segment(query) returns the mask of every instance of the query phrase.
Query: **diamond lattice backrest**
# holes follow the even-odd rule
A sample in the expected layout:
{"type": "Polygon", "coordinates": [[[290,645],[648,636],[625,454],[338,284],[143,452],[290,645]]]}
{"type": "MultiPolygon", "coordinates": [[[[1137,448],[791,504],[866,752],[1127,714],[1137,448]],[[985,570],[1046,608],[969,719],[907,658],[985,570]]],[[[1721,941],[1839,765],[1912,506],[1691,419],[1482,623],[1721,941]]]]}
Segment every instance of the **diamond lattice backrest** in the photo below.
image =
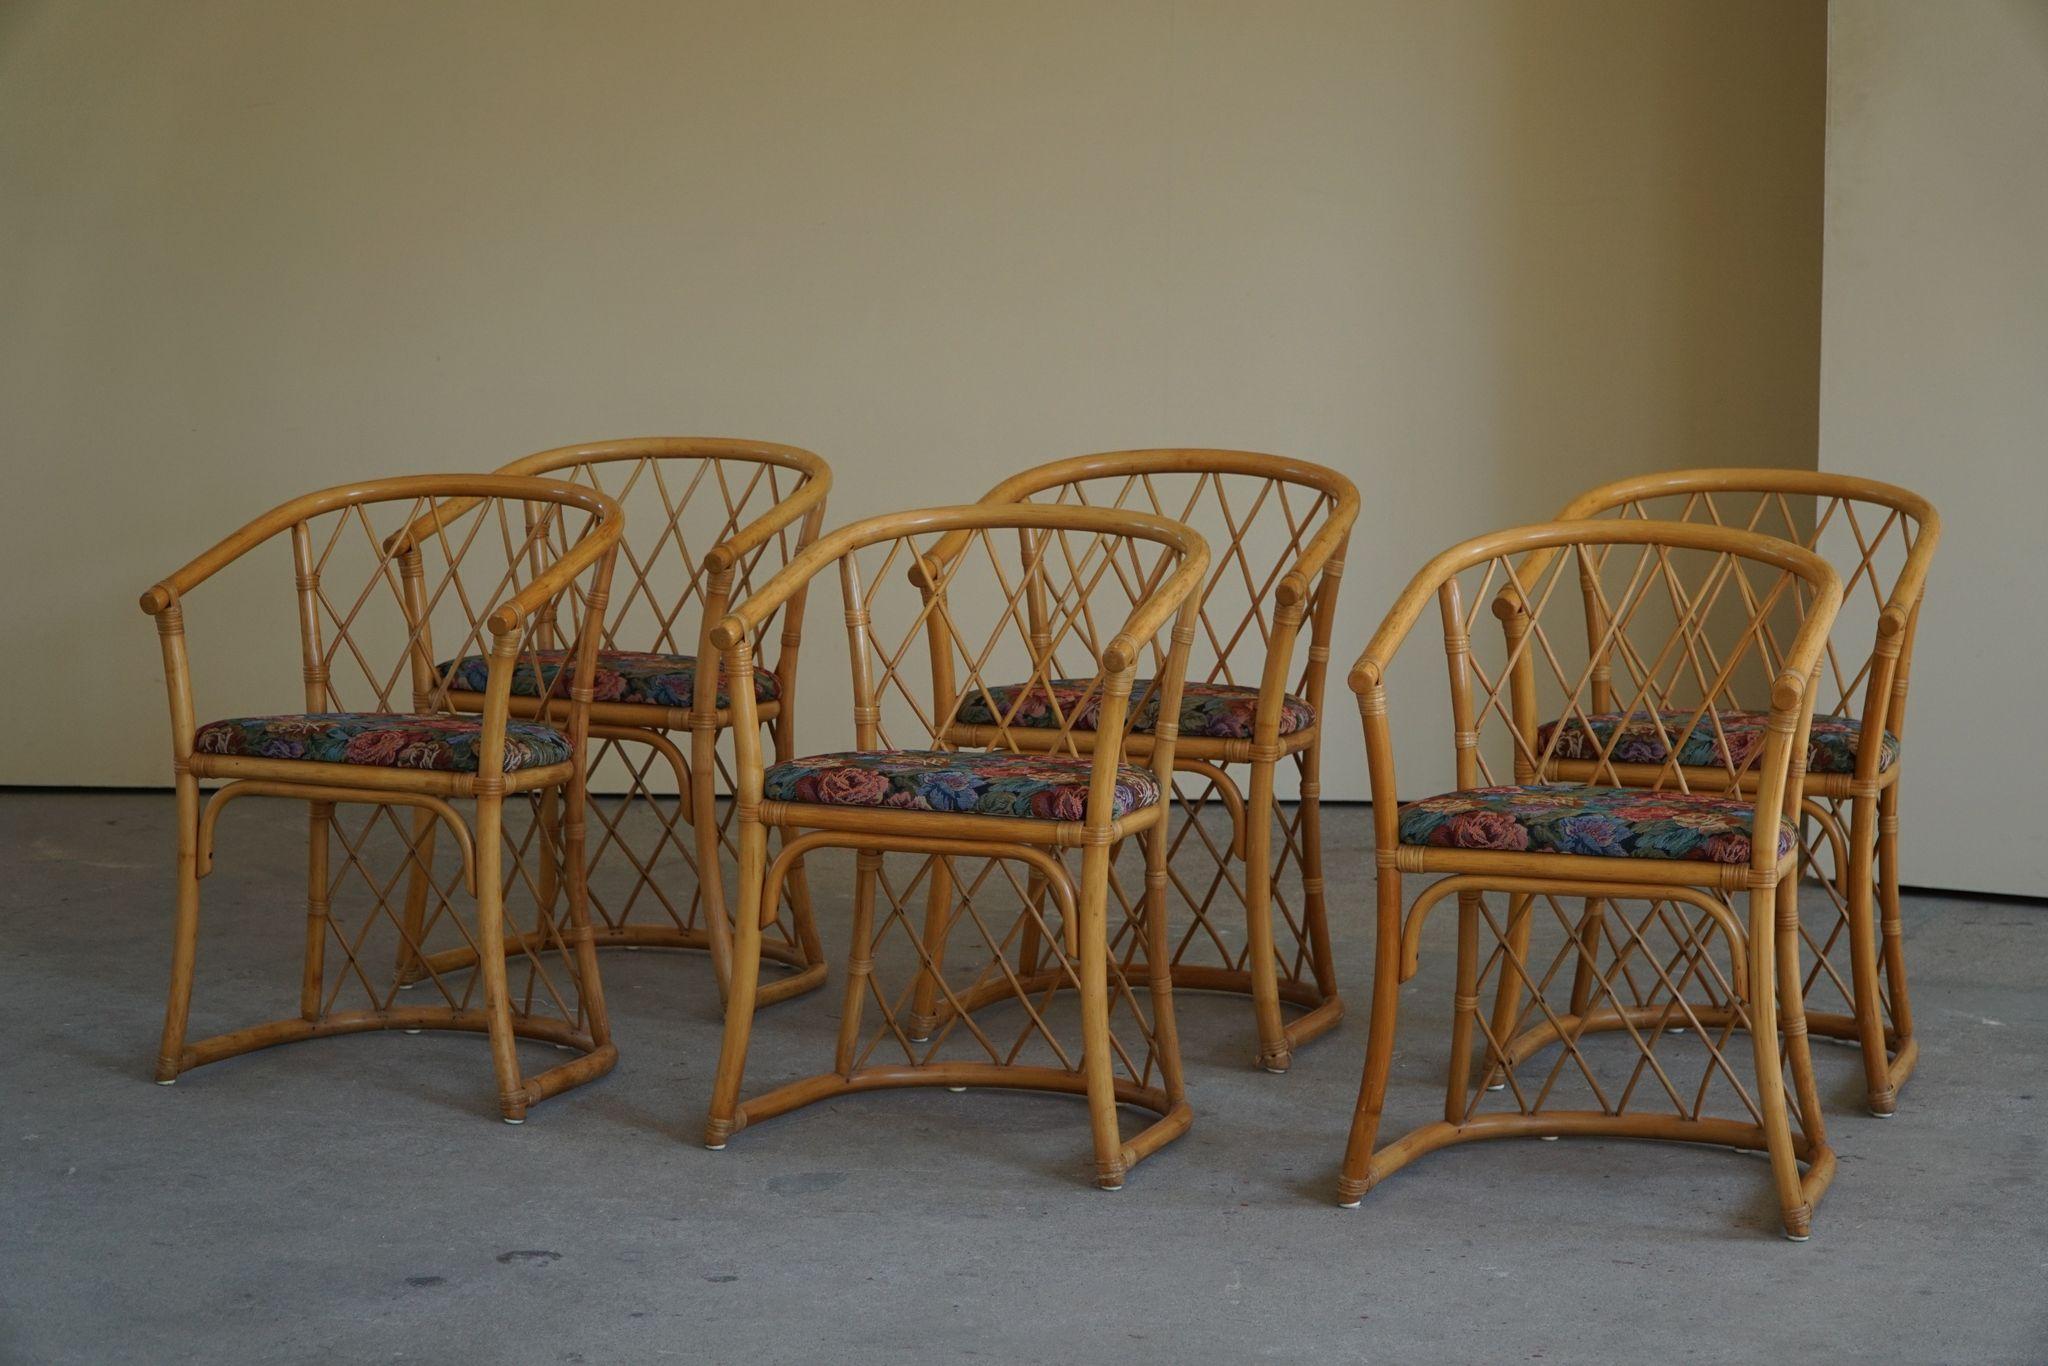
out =
{"type": "MultiPolygon", "coordinates": [[[[1201,537],[1165,519],[1127,512],[985,504],[875,517],[829,533],[764,590],[737,606],[718,631],[729,672],[746,669],[757,622],[830,565],[841,581],[852,664],[856,743],[864,750],[978,748],[1088,756],[1098,730],[1122,736],[1138,716],[1175,701],[1194,622],[1188,599],[1209,561],[1201,537]]],[[[747,688],[735,688],[736,735],[744,748],[756,744],[747,721],[747,688]]],[[[1120,746],[1102,746],[1112,764],[1120,746]]]]}
{"type": "Polygon", "coordinates": [[[594,562],[576,573],[561,572],[574,547],[594,531],[602,514],[580,490],[513,479],[505,482],[535,496],[423,492],[407,497],[357,501],[292,523],[290,534],[299,602],[307,707],[312,711],[435,712],[454,710],[451,695],[485,692],[494,650],[509,653],[511,668],[537,676],[542,695],[566,703],[571,672],[561,666],[602,604],[592,594],[600,574],[594,562]],[[541,606],[524,618],[506,606],[524,595],[541,606]]]}
{"type": "Polygon", "coordinates": [[[1357,512],[1358,494],[1350,482],[1332,469],[1251,451],[1149,450],[1086,456],[1040,466],[1003,481],[984,501],[1015,500],[1143,511],[1194,527],[1213,548],[1188,670],[1188,681],[1258,687],[1266,680],[1269,659],[1277,645],[1278,685],[1319,702],[1344,542],[1357,512]],[[1297,670],[1290,651],[1303,620],[1310,622],[1313,649],[1297,670]]]}
{"type": "MultiPolygon", "coordinates": [[[[1840,598],[1838,579],[1819,557],[1778,540],[1725,529],[1636,521],[1558,523],[1498,533],[1446,551],[1413,581],[1353,672],[1353,685],[1367,700],[1368,729],[1385,664],[1417,617],[1434,604],[1449,670],[1458,786],[1477,787],[1557,779],[1680,790],[1728,792],[1755,787],[1772,767],[1782,775],[1802,725],[1800,703],[1840,598]],[[1737,727],[1721,712],[1760,702],[1756,724],[1737,727]],[[1789,618],[1790,632],[1773,634],[1789,618]]],[[[1381,774],[1375,764],[1375,798],[1382,801],[1381,774]]]]}
{"type": "MultiPolygon", "coordinates": [[[[1926,501],[1904,489],[1858,478],[1805,471],[1726,469],[1669,472],[1622,481],[1589,491],[1560,512],[1560,519],[1608,516],[1739,528],[1778,537],[1820,552],[1834,565],[1842,580],[1844,601],[1824,657],[1816,695],[1816,714],[1861,717],[1875,695],[1885,712],[1884,727],[1897,733],[1903,729],[1904,665],[1922,585],[1938,533],[1938,518],[1926,501]]],[[[1760,659],[1771,669],[1784,658],[1799,609],[1795,601],[1760,631],[1760,659]]]]}
{"type": "MultiPolygon", "coordinates": [[[[702,632],[728,605],[762,586],[816,535],[830,484],[830,469],[814,454],[794,447],[722,438],[642,438],[572,446],[531,455],[504,467],[504,474],[543,475],[599,490],[617,501],[627,513],[603,640],[606,649],[678,655],[699,654],[702,632]],[[729,563],[732,586],[720,594],[721,571],[729,563]]],[[[767,649],[778,620],[771,618],[756,626],[756,656],[777,669],[795,667],[767,649]]],[[[786,618],[784,649],[792,654],[801,619],[801,598],[786,618]]]]}

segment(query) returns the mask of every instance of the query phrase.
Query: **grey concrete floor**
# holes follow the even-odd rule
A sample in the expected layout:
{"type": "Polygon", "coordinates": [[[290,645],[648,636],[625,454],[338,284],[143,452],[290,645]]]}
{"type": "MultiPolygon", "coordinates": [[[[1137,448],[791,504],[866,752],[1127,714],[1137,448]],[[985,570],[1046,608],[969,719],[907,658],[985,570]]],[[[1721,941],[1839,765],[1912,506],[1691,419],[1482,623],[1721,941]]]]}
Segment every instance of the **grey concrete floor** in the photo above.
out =
{"type": "MultiPolygon", "coordinates": [[[[2048,915],[2039,905],[1914,897],[1906,912],[1924,1057],[1895,1120],[1864,1115],[1853,1053],[1823,1046],[1818,1059],[1842,1167],[1805,1246],[1779,1239],[1762,1159],[1714,1149],[1593,1141],[1496,1143],[1440,1152],[1397,1175],[1349,1212],[1329,1199],[1362,1055],[1371,876],[1363,811],[1337,809],[1329,822],[1336,945],[1354,1016],[1280,1078],[1251,1069],[1247,1007],[1225,996],[1179,998],[1196,1126],[1110,1195],[1087,1185],[1084,1111],[1070,1099],[995,1093],[896,1092],[820,1105],[743,1132],[723,1154],[696,1146],[720,1025],[705,960],[688,954],[609,952],[604,965],[623,1061],[610,1078],[539,1107],[523,1128],[495,1122],[485,1051],[472,1036],[357,1035],[262,1052],[150,1085],[167,955],[172,807],[164,796],[0,795],[0,1013],[9,1047],[0,1071],[0,1360],[38,1362],[1174,1361],[2048,1361],[2048,1176],[2041,1126],[2048,1062],[2048,915]]],[[[246,802],[209,894],[194,1031],[249,1022],[249,1001],[297,982],[300,807],[246,802]]],[[[1389,1129],[1427,1119],[1439,1101],[1452,917],[1442,916],[1408,996],[1389,1129]]],[[[757,1030],[756,1074],[799,1074],[830,1046],[836,990],[768,1011],[757,1030]]],[[[848,859],[820,858],[815,876],[829,950],[842,948],[848,859]]]]}

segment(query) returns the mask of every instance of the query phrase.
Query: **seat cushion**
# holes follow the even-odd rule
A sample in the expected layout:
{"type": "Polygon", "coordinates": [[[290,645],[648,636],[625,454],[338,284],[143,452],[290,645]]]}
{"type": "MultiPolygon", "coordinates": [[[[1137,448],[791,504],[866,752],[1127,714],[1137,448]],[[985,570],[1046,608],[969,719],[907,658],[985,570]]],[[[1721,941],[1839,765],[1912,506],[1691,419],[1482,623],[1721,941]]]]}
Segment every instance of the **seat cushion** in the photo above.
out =
{"type": "MultiPolygon", "coordinates": [[[[1538,753],[1548,744],[1553,733],[1564,727],[1556,748],[1557,759],[1595,760],[1619,731],[1611,757],[1617,763],[1663,764],[1669,756],[1667,737],[1679,734],[1691,720],[1692,712],[1666,709],[1658,712],[1665,734],[1661,737],[1648,712],[1600,713],[1548,723],[1538,731],[1538,753]]],[[[1740,768],[1762,749],[1769,722],[1769,713],[1727,710],[1717,712],[1720,734],[1705,716],[1683,742],[1679,759],[1681,766],[1740,768]]],[[[1818,714],[1813,718],[1807,758],[1808,772],[1846,775],[1854,772],[1862,729],[1858,718],[1818,714]]],[[[1901,742],[1888,731],[1882,737],[1878,771],[1888,770],[1897,760],[1901,742]]]]}
{"type": "MultiPolygon", "coordinates": [[[[479,717],[441,714],[319,713],[234,718],[210,722],[197,731],[194,748],[198,753],[460,772],[477,772],[482,723],[479,717]]],[[[507,725],[503,765],[507,773],[565,762],[572,756],[568,738],[548,725],[514,720],[507,725]]]]}
{"type": "MultiPolygon", "coordinates": [[[[996,725],[1001,717],[1010,716],[1009,725],[1022,728],[1058,728],[1065,719],[1077,730],[1094,730],[1100,712],[1100,688],[1081,705],[1095,681],[1063,679],[1033,686],[1020,706],[1017,700],[1026,692],[1024,683],[967,689],[955,717],[962,724],[996,725]]],[[[1180,712],[1179,735],[1209,738],[1250,738],[1259,694],[1257,687],[1191,682],[1184,683],[1180,712]]],[[[1315,723],[1315,709],[1305,700],[1288,694],[1282,701],[1279,734],[1288,736],[1315,723]]],[[[1132,697],[1143,698],[1131,728],[1140,733],[1152,730],[1160,702],[1148,679],[1134,682],[1132,697]]]]}
{"type": "MultiPolygon", "coordinates": [[[[1696,793],[1560,784],[1464,789],[1402,806],[1397,827],[1402,844],[1457,848],[1746,864],[1750,859],[1754,804],[1741,799],[1696,793]]],[[[1789,827],[1780,826],[1778,854],[1781,858],[1792,850],[1795,834],[1789,827]]]]}
{"type": "MultiPolygon", "coordinates": [[[[1071,757],[995,752],[891,750],[824,754],[778,764],[765,771],[764,796],[770,800],[810,804],[893,808],[1072,821],[1083,820],[1091,767],[1090,760],[1071,757]]],[[[1111,812],[1116,818],[1157,802],[1160,793],[1154,774],[1141,768],[1119,765],[1111,812]]]]}
{"type": "MultiPolygon", "coordinates": [[[[684,708],[692,706],[696,665],[695,656],[610,650],[597,653],[593,701],[622,702],[684,708]]],[[[568,651],[561,649],[522,653],[516,665],[512,685],[513,695],[533,697],[552,687],[568,651]]],[[[437,670],[453,689],[482,693],[488,681],[489,658],[481,654],[439,664],[437,670]]],[[[771,701],[779,697],[779,681],[772,672],[755,671],[754,686],[756,701],[771,701]]],[[[716,705],[723,708],[730,704],[723,677],[716,694],[716,705]]]]}

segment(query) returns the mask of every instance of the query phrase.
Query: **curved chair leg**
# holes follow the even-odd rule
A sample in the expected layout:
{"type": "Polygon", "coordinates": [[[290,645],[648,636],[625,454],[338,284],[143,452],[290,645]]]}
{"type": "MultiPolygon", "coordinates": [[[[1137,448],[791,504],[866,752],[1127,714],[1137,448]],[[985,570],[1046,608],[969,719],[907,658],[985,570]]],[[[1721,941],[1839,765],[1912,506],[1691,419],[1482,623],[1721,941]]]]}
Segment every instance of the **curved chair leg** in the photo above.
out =
{"type": "Polygon", "coordinates": [[[1272,887],[1271,854],[1274,807],[1274,761],[1267,759],[1252,761],[1251,788],[1247,805],[1245,852],[1245,888],[1247,943],[1254,1012],[1258,1038],[1258,1064],[1268,1072],[1283,1073],[1291,1068],[1291,1050],[1280,1005],[1277,962],[1272,921],[1272,887]]]}
{"type": "Polygon", "coordinates": [[[198,848],[200,804],[197,780],[188,774],[179,773],[176,782],[177,823],[177,877],[171,977],[155,1075],[158,1084],[172,1084],[183,1069],[184,1044],[194,977],[200,901],[198,878],[198,848]]]}

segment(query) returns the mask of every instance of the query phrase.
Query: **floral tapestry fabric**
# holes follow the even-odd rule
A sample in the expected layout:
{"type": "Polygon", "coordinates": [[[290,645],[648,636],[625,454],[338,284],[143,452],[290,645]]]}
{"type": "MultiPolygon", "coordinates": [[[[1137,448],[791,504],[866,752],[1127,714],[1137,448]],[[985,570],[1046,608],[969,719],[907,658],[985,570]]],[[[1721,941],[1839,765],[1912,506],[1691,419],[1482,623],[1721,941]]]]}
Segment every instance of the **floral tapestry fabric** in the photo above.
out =
{"type": "MultiPolygon", "coordinates": [[[[1405,844],[1456,848],[1745,864],[1750,860],[1754,807],[1749,801],[1700,793],[1568,785],[1531,785],[1465,789],[1402,806],[1399,817],[1399,839],[1405,844]]],[[[1792,850],[1795,832],[1781,825],[1777,847],[1781,859],[1792,850]]]]}
{"type": "MultiPolygon", "coordinates": [[[[1071,821],[1084,819],[1091,767],[1089,759],[997,752],[889,750],[824,754],[778,764],[765,771],[764,796],[770,800],[812,804],[892,808],[1071,821]]],[[[1111,816],[1119,817],[1157,802],[1160,792],[1153,772],[1122,764],[1118,767],[1111,816]]]]}
{"type": "MultiPolygon", "coordinates": [[[[955,718],[962,724],[994,725],[1007,716],[1009,725],[1025,728],[1057,728],[1068,721],[1075,730],[1095,730],[1102,698],[1094,680],[1057,679],[1047,684],[1033,684],[1027,697],[1025,684],[966,688],[955,718]]],[[[1226,684],[1185,682],[1180,709],[1180,735],[1209,738],[1250,738],[1258,700],[1258,688],[1226,684]]],[[[1133,685],[1134,712],[1133,731],[1143,734],[1153,729],[1160,701],[1152,680],[1139,679],[1133,685]]],[[[1315,710],[1307,701],[1289,694],[1283,698],[1278,733],[1283,736],[1302,731],[1315,722],[1315,710]]]]}
{"type": "MultiPolygon", "coordinates": [[[[1661,709],[1654,722],[1648,712],[1600,713],[1548,723],[1538,731],[1538,753],[1562,726],[1555,757],[1570,760],[1596,760],[1613,739],[1612,762],[1662,764],[1669,758],[1669,740],[1683,734],[1678,763],[1683,766],[1741,768],[1762,750],[1769,722],[1769,713],[1731,710],[1718,711],[1719,734],[1712,717],[1703,714],[1696,728],[1685,734],[1691,711],[1661,709]]],[[[1808,772],[1850,775],[1855,769],[1862,727],[1858,718],[1817,714],[1812,722],[1807,759],[1808,772]]],[[[1900,741],[1887,731],[1880,744],[1879,771],[1887,771],[1898,758],[1900,741]]]]}
{"type": "MultiPolygon", "coordinates": [[[[596,661],[593,701],[621,702],[685,708],[692,705],[697,662],[694,656],[600,649],[596,661]]],[[[513,695],[535,697],[554,687],[568,652],[561,649],[523,652],[517,660],[512,685],[513,695]]],[[[437,665],[437,672],[453,690],[483,693],[488,681],[489,657],[475,655],[437,665]]],[[[755,671],[754,689],[757,702],[779,698],[779,681],[772,672],[755,671]]],[[[716,705],[722,709],[731,703],[722,676],[716,695],[716,705]]]]}
{"type": "MultiPolygon", "coordinates": [[[[441,714],[320,713],[235,718],[211,722],[197,730],[196,753],[458,772],[477,772],[482,718],[441,714]]],[[[565,762],[571,757],[571,745],[562,733],[547,725],[516,720],[508,722],[502,770],[508,773],[565,762]]]]}

